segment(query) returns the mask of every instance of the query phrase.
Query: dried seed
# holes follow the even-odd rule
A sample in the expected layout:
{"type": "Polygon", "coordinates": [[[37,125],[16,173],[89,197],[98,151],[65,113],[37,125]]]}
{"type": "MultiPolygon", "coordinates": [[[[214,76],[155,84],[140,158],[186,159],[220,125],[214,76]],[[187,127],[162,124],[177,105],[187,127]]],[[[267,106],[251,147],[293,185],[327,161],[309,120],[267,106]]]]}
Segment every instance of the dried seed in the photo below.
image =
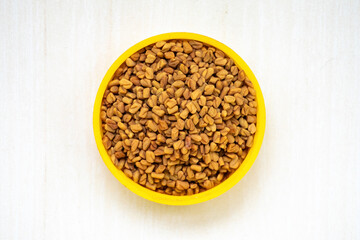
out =
{"type": "Polygon", "coordinates": [[[119,82],[120,86],[126,89],[130,89],[132,87],[133,83],[130,81],[124,78],[122,78],[119,82]]]}

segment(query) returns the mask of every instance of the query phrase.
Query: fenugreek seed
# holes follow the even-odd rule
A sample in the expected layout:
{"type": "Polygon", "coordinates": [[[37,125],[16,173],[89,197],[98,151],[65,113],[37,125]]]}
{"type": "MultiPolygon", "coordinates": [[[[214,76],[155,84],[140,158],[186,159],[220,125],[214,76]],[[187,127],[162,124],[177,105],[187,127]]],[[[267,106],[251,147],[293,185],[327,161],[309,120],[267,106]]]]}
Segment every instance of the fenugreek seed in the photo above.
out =
{"type": "Polygon", "coordinates": [[[129,178],[132,178],[133,175],[131,170],[127,169],[124,169],[123,171],[125,175],[129,178]]]}
{"type": "Polygon", "coordinates": [[[166,52],[165,51],[164,56],[166,59],[171,59],[175,57],[174,53],[172,52],[166,52]]]}
{"type": "Polygon", "coordinates": [[[185,181],[181,181],[177,180],[176,183],[176,188],[180,190],[187,190],[189,187],[189,183],[185,181]]]}
{"type": "Polygon", "coordinates": [[[133,83],[130,81],[124,78],[122,78],[119,82],[120,86],[126,89],[130,89],[132,87],[133,83]]]}
{"type": "Polygon", "coordinates": [[[146,161],[150,163],[153,163],[155,159],[155,155],[153,151],[146,151],[146,161]]]}
{"type": "Polygon", "coordinates": [[[239,167],[239,166],[241,162],[239,159],[236,158],[232,160],[229,165],[231,167],[229,168],[236,169],[239,167]]]}
{"type": "Polygon", "coordinates": [[[147,69],[146,67],[145,77],[148,79],[153,79],[154,77],[154,73],[152,68],[148,67],[147,69]]]}
{"type": "Polygon", "coordinates": [[[195,174],[196,181],[197,180],[202,179],[206,177],[206,175],[203,171],[203,173],[199,173],[199,172],[195,174]]]}
{"type": "Polygon", "coordinates": [[[215,59],[214,63],[216,64],[214,65],[225,66],[227,62],[227,59],[225,58],[220,57],[216,59],[215,59]]]}
{"type": "Polygon", "coordinates": [[[151,182],[146,182],[146,187],[154,191],[156,190],[156,185],[154,184],[149,183],[151,182]]]}
{"type": "Polygon", "coordinates": [[[164,154],[173,154],[174,150],[174,149],[166,147],[164,149],[164,154]]]}
{"type": "Polygon", "coordinates": [[[249,136],[246,142],[246,146],[250,148],[251,146],[252,148],[253,142],[253,136],[249,136]]]}
{"type": "Polygon", "coordinates": [[[130,58],[127,58],[125,62],[128,67],[133,67],[137,64],[130,58]]]}
{"type": "Polygon", "coordinates": [[[190,168],[195,171],[197,172],[201,172],[202,168],[200,165],[191,165],[190,168]]]}
{"type": "Polygon", "coordinates": [[[159,116],[160,117],[162,117],[165,113],[164,109],[163,111],[159,106],[154,106],[152,110],[152,112],[153,112],[159,116]]]}
{"type": "Polygon", "coordinates": [[[233,96],[225,96],[224,98],[225,102],[230,103],[235,103],[235,97],[233,96]]]}
{"type": "Polygon", "coordinates": [[[110,93],[108,94],[106,99],[108,103],[113,103],[116,99],[113,93],[110,93]]]}
{"type": "Polygon", "coordinates": [[[166,174],[162,173],[151,172],[151,177],[155,179],[163,179],[165,175],[166,174]]]}
{"type": "Polygon", "coordinates": [[[213,183],[209,180],[205,180],[207,181],[204,181],[204,187],[207,189],[209,189],[213,187],[213,183]]]}
{"type": "Polygon", "coordinates": [[[183,44],[183,48],[185,53],[187,53],[187,54],[192,52],[193,50],[192,46],[186,41],[184,41],[183,44]]]}
{"type": "Polygon", "coordinates": [[[192,136],[191,134],[191,139],[197,142],[199,142],[203,139],[202,138],[200,135],[194,134],[192,136]]]}
{"type": "Polygon", "coordinates": [[[256,131],[256,127],[254,123],[250,124],[248,127],[248,131],[252,134],[254,134],[256,131]]]}
{"type": "Polygon", "coordinates": [[[221,79],[225,79],[226,75],[227,76],[228,73],[229,72],[224,69],[216,73],[216,76],[220,78],[221,79]]]}
{"type": "Polygon", "coordinates": [[[179,88],[184,87],[185,83],[183,81],[179,80],[177,81],[176,81],[171,85],[174,87],[179,88]]]}
{"type": "Polygon", "coordinates": [[[177,106],[177,101],[175,99],[172,99],[168,100],[166,104],[168,108],[171,108],[175,106],[176,104],[177,106]]]}
{"type": "Polygon", "coordinates": [[[177,112],[178,112],[178,106],[175,106],[171,108],[167,108],[168,115],[169,114],[173,114],[177,112]]]}
{"type": "Polygon", "coordinates": [[[132,124],[134,125],[130,125],[130,129],[134,132],[138,132],[142,131],[142,126],[139,124],[132,124]]]}
{"type": "Polygon", "coordinates": [[[103,137],[103,143],[105,148],[108,149],[111,147],[111,142],[109,138],[107,137],[103,137]]]}
{"type": "Polygon", "coordinates": [[[191,98],[192,100],[196,100],[201,96],[202,92],[202,90],[201,89],[197,89],[191,93],[191,98]]]}
{"type": "Polygon", "coordinates": [[[188,117],[189,111],[188,109],[184,109],[180,114],[180,116],[182,119],[186,119],[188,117]]]}
{"type": "Polygon", "coordinates": [[[192,114],[196,113],[197,110],[193,102],[189,102],[186,106],[190,113],[192,114]]]}
{"type": "Polygon", "coordinates": [[[205,95],[212,95],[214,91],[215,87],[214,85],[207,85],[206,87],[205,85],[204,94],[205,95]]]}
{"type": "Polygon", "coordinates": [[[131,151],[133,152],[137,150],[135,149],[137,149],[139,144],[139,140],[138,139],[134,139],[132,142],[131,147],[131,151]]]}
{"type": "Polygon", "coordinates": [[[134,103],[133,103],[128,111],[129,113],[134,114],[140,109],[141,106],[142,105],[136,102],[134,103]]]}
{"type": "Polygon", "coordinates": [[[244,128],[248,128],[248,123],[244,118],[240,118],[239,121],[240,126],[244,128]]]}
{"type": "Polygon", "coordinates": [[[181,140],[177,140],[179,141],[174,142],[173,146],[175,150],[179,149],[183,147],[184,147],[184,142],[181,140]]]}
{"type": "Polygon", "coordinates": [[[200,96],[200,99],[198,101],[200,106],[205,106],[206,104],[206,97],[204,96],[200,96]]]}
{"type": "Polygon", "coordinates": [[[156,59],[156,57],[154,55],[150,54],[146,57],[145,62],[150,64],[154,62],[156,59]]]}

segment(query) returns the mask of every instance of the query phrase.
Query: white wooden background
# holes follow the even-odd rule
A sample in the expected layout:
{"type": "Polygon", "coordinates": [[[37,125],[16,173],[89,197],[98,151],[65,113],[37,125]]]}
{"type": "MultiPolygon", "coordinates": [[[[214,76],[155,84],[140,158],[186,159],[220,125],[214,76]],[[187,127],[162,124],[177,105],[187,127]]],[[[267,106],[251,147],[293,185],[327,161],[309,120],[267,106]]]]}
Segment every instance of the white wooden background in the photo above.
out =
{"type": "Polygon", "coordinates": [[[333,1],[296,0],[284,1],[213,1],[199,0],[167,1],[37,0],[1,0],[0,5],[0,239],[360,239],[360,6],[360,0],[333,1]],[[98,86],[108,68],[118,56],[133,44],[153,35],[175,31],[187,31],[208,35],[230,46],[250,65],[262,88],[267,108],[267,127],[262,149],[253,167],[242,181],[224,195],[208,202],[192,206],[178,207],[159,205],[136,196],[119,183],[106,168],[99,155],[92,135],[92,108],[98,86]]]}

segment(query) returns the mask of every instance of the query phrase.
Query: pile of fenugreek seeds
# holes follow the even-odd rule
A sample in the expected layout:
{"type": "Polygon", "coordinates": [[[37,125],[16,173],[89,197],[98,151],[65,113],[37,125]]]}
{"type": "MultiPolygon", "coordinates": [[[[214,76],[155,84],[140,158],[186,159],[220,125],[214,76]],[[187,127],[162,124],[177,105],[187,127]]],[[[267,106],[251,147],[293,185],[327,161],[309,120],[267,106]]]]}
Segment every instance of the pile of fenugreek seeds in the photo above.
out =
{"type": "Polygon", "coordinates": [[[257,103],[255,99],[255,91],[252,84],[243,71],[238,68],[222,51],[197,41],[178,40],[161,41],[146,47],[131,56],[117,69],[104,94],[101,110],[101,117],[103,129],[103,143],[114,165],[135,182],[156,192],[173,195],[191,195],[211,189],[226,179],[240,166],[253,142],[256,126],[257,103]]]}

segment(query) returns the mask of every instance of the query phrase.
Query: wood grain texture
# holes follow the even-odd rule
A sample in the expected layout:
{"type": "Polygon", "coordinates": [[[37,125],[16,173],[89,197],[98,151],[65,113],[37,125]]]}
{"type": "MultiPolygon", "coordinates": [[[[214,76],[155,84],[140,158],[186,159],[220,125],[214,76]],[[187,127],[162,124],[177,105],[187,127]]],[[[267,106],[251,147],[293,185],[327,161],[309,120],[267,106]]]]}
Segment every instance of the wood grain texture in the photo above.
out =
{"type": "Polygon", "coordinates": [[[133,239],[265,239],[360,239],[360,80],[360,2],[356,0],[340,1],[230,1],[99,1],[2,0],[0,4],[0,164],[0,239],[133,239]],[[136,42],[157,34],[171,31],[188,31],[210,36],[228,45],[246,61],[257,77],[263,91],[267,112],[267,127],[262,149],[253,167],[243,180],[224,195],[203,204],[184,207],[163,206],[144,200],[130,192],[115,179],[104,165],[97,150],[92,133],[92,108],[98,86],[107,69],[119,55],[136,42]]]}

